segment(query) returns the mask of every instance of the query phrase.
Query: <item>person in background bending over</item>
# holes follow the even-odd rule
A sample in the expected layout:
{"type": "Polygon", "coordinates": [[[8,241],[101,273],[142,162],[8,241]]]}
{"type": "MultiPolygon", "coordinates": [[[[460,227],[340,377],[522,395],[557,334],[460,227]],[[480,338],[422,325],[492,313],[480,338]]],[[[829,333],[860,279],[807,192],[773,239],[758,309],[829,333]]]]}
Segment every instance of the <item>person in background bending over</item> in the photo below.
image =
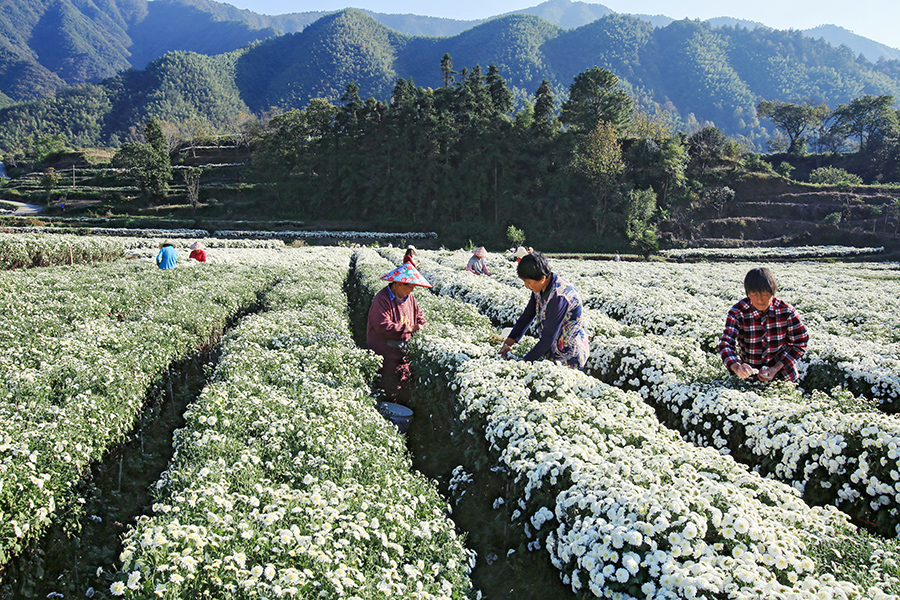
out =
{"type": "Polygon", "coordinates": [[[175,268],[177,257],[177,251],[174,246],[173,242],[169,240],[165,240],[162,245],[160,250],[156,258],[156,264],[161,269],[168,269],[175,268]]]}
{"type": "Polygon", "coordinates": [[[191,252],[189,258],[197,260],[199,262],[206,262],[207,258],[204,244],[199,241],[195,241],[190,247],[191,252]]]}
{"type": "Polygon", "coordinates": [[[794,381],[798,378],[797,363],[805,353],[809,338],[807,329],[794,307],[776,297],[777,282],[772,272],[766,267],[752,269],[745,275],[744,286],[747,296],[732,307],[726,317],[725,328],[718,347],[720,355],[727,369],[742,379],[756,376],[760,381],[769,382],[776,378],[794,381]]]}
{"type": "Polygon", "coordinates": [[[486,260],[488,253],[483,245],[472,251],[472,256],[469,260],[466,269],[468,271],[478,275],[490,275],[486,264],[486,260]]]}
{"type": "Polygon", "coordinates": [[[582,300],[580,294],[573,285],[552,272],[549,263],[541,253],[533,252],[521,258],[517,266],[517,275],[532,293],[530,300],[500,350],[500,355],[507,359],[511,349],[522,337],[537,315],[539,319],[541,334],[538,342],[522,359],[528,361],[547,359],[581,369],[585,366],[589,353],[588,337],[583,325],[582,300]]]}
{"type": "Polygon", "coordinates": [[[380,387],[384,390],[388,401],[404,404],[409,391],[408,383],[411,376],[409,359],[406,350],[406,345],[413,334],[426,326],[426,320],[412,293],[416,286],[428,288],[432,287],[416,268],[409,264],[404,264],[380,278],[390,282],[374,296],[369,310],[367,324],[367,347],[383,357],[383,363],[380,372],[380,387]]]}
{"type": "Polygon", "coordinates": [[[409,245],[404,256],[402,263],[405,264],[409,264],[417,268],[418,268],[419,264],[415,262],[413,256],[417,254],[415,246],[409,245]]]}

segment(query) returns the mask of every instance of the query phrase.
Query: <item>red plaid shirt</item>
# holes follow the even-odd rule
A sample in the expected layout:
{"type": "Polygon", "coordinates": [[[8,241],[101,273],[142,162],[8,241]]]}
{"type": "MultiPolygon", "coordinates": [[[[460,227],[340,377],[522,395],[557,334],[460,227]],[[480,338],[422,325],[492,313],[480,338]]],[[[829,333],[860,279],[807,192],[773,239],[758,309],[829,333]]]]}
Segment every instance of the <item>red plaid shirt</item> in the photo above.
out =
{"type": "Polygon", "coordinates": [[[747,297],[732,306],[727,315],[725,328],[718,347],[722,360],[730,373],[732,364],[743,362],[755,368],[771,366],[780,361],[784,366],[777,376],[793,381],[798,377],[796,365],[805,352],[809,337],[806,327],[793,307],[774,297],[767,311],[763,312],[754,308],[747,297]]]}

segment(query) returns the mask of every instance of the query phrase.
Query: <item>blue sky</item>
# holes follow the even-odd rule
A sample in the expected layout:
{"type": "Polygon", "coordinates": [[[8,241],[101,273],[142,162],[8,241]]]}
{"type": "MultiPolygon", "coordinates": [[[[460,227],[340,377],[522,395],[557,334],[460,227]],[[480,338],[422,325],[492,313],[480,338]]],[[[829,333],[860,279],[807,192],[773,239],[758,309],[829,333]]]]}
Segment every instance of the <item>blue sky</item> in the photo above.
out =
{"type": "MultiPolygon", "coordinates": [[[[660,14],[675,18],[705,19],[724,16],[757,21],[777,29],[806,29],[824,24],[834,24],[881,43],[900,49],[900,0],[745,0],[738,2],[714,0],[607,0],[600,3],[617,12],[655,15],[660,14]]],[[[544,0],[453,0],[442,2],[414,0],[219,0],[238,7],[264,14],[275,15],[296,12],[340,10],[349,6],[384,13],[408,13],[465,20],[480,19],[540,4],[544,0]]]]}

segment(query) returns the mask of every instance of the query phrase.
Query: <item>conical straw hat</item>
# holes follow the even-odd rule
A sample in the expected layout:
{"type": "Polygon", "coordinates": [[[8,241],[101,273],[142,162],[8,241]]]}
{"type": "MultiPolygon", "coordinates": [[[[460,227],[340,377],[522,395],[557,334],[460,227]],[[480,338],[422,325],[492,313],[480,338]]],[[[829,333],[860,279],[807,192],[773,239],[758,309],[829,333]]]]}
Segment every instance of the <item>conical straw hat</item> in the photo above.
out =
{"type": "Polygon", "coordinates": [[[433,287],[415,267],[409,263],[405,263],[380,278],[387,281],[411,284],[417,286],[429,288],[433,287]]]}

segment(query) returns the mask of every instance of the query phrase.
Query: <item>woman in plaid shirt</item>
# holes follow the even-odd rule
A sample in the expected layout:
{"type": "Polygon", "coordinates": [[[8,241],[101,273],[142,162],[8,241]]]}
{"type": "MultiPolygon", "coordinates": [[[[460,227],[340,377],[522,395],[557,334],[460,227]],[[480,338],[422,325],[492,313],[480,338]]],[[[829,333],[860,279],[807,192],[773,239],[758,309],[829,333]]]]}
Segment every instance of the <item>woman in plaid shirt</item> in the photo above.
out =
{"type": "Polygon", "coordinates": [[[728,312],[724,331],[718,347],[722,359],[727,369],[742,379],[756,375],[759,380],[767,382],[777,378],[795,381],[798,375],[796,364],[805,353],[809,337],[806,327],[795,309],[789,304],[775,297],[777,282],[772,272],[766,268],[754,268],[747,273],[744,282],[746,297],[734,305],[728,312]]]}

